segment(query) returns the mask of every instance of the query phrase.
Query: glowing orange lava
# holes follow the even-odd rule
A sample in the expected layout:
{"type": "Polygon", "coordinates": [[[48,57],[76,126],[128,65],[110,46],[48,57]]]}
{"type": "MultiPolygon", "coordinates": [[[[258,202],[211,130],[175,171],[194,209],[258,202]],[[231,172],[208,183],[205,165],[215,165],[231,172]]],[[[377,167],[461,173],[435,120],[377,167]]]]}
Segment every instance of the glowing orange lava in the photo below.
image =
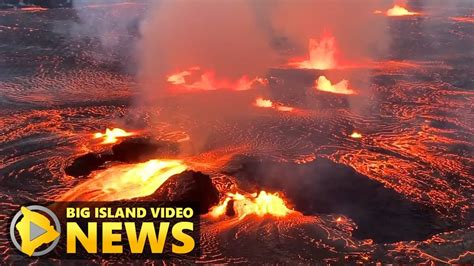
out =
{"type": "Polygon", "coordinates": [[[349,136],[352,138],[362,138],[362,134],[358,132],[354,132],[349,136]]]}
{"type": "Polygon", "coordinates": [[[347,94],[347,95],[351,94],[355,94],[355,91],[347,87],[349,85],[347,80],[343,80],[336,84],[332,84],[330,80],[329,80],[324,76],[320,76],[315,82],[315,86],[318,90],[323,91],[339,94],[347,94]]]}
{"type": "Polygon", "coordinates": [[[276,193],[273,194],[262,191],[257,195],[257,193],[249,195],[243,195],[239,193],[228,193],[226,198],[218,205],[212,208],[210,212],[211,216],[216,217],[222,216],[226,212],[227,206],[232,199],[233,202],[233,208],[237,217],[241,219],[248,215],[254,214],[261,217],[268,214],[269,215],[280,217],[285,216],[292,212],[286,205],[284,200],[276,193]]]}
{"type": "Polygon", "coordinates": [[[279,104],[274,104],[271,100],[265,99],[261,98],[263,97],[258,97],[260,98],[257,98],[254,104],[255,106],[263,108],[273,108],[276,110],[283,112],[290,112],[294,110],[294,108],[292,107],[286,106],[279,104]]]}
{"type": "Polygon", "coordinates": [[[409,11],[405,8],[398,5],[394,5],[392,8],[387,10],[386,13],[387,16],[407,16],[420,15],[420,13],[416,12],[409,11]]]}
{"type": "Polygon", "coordinates": [[[472,23],[474,23],[474,18],[472,17],[450,17],[451,20],[459,22],[472,23]]]}
{"type": "Polygon", "coordinates": [[[128,199],[147,196],[153,193],[165,182],[172,176],[180,173],[186,170],[187,166],[180,160],[161,160],[155,159],[143,163],[119,165],[113,166],[103,171],[94,174],[91,178],[75,187],[62,196],[61,200],[68,201],[78,200],[91,201],[108,201],[128,199]]]}
{"type": "Polygon", "coordinates": [[[260,97],[256,99],[255,104],[256,106],[264,108],[269,108],[273,107],[273,104],[271,100],[264,99],[260,97]]]}
{"type": "Polygon", "coordinates": [[[317,40],[312,38],[309,41],[309,60],[305,60],[301,61],[291,60],[297,62],[290,62],[289,66],[293,66],[304,69],[316,69],[323,70],[336,68],[337,64],[335,56],[337,51],[336,45],[336,41],[334,36],[328,32],[326,32],[321,36],[321,40],[317,40]]]}
{"type": "Polygon", "coordinates": [[[189,71],[181,71],[183,72],[176,73],[169,76],[168,75],[167,81],[172,84],[177,85],[187,84],[186,83],[185,77],[191,75],[191,72],[189,71]]]}
{"type": "Polygon", "coordinates": [[[250,79],[245,75],[236,80],[232,80],[224,79],[216,77],[216,74],[212,71],[204,71],[199,67],[192,67],[187,70],[178,72],[167,76],[167,81],[171,84],[180,88],[188,90],[210,90],[225,89],[236,90],[238,91],[251,89],[252,86],[256,83],[261,83],[261,79],[258,78],[250,79]]]}
{"type": "Polygon", "coordinates": [[[25,11],[29,11],[33,12],[42,11],[48,10],[49,9],[37,6],[26,6],[28,7],[23,7],[19,10],[25,11]]]}
{"type": "Polygon", "coordinates": [[[290,112],[294,110],[294,108],[292,107],[280,105],[281,106],[277,106],[276,108],[278,111],[285,112],[290,112]]]}
{"type": "Polygon", "coordinates": [[[110,144],[118,142],[118,138],[122,138],[131,136],[137,134],[132,132],[128,132],[124,130],[119,128],[115,128],[111,129],[107,128],[105,133],[96,133],[92,136],[96,139],[102,138],[104,140],[100,143],[103,144],[110,144]]]}

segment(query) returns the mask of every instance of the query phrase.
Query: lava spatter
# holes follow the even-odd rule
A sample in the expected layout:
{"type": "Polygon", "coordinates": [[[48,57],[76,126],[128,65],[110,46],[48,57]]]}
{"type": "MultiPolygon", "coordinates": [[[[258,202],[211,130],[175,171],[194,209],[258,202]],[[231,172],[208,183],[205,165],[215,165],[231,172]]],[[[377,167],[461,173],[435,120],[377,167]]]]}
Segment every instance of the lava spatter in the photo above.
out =
{"type": "Polygon", "coordinates": [[[261,217],[266,215],[270,215],[278,217],[283,217],[293,212],[286,205],[284,200],[276,193],[268,193],[264,191],[260,191],[257,195],[257,193],[246,195],[238,193],[228,193],[226,198],[217,206],[214,207],[210,212],[211,216],[217,217],[224,215],[229,207],[239,219],[243,219],[246,215],[256,215],[261,217]],[[232,207],[228,205],[232,203],[232,207]]]}

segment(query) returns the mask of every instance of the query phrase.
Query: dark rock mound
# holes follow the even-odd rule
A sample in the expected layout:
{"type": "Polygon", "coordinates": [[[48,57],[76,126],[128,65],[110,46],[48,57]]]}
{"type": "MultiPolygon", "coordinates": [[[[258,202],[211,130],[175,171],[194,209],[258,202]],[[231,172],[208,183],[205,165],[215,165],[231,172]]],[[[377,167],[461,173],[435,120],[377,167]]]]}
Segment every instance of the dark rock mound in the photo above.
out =
{"type": "Polygon", "coordinates": [[[83,176],[87,176],[93,171],[100,169],[105,162],[109,159],[106,155],[102,154],[88,153],[78,157],[74,160],[72,164],[68,166],[64,169],[66,174],[76,177],[83,176]]]}
{"type": "Polygon", "coordinates": [[[232,199],[228,201],[226,208],[225,215],[228,216],[232,217],[236,215],[234,208],[234,200],[232,199]]]}
{"type": "Polygon", "coordinates": [[[143,162],[152,159],[156,158],[158,156],[162,157],[168,155],[173,155],[177,154],[178,150],[177,144],[169,142],[158,142],[145,138],[133,138],[125,140],[120,143],[113,146],[112,149],[113,155],[113,159],[117,161],[132,163],[143,162]]]}
{"type": "MultiPolygon", "coordinates": [[[[65,168],[66,174],[77,177],[89,175],[93,171],[103,169],[106,162],[113,161],[117,161],[129,163],[135,163],[144,162],[152,159],[165,157],[178,154],[178,145],[170,142],[159,142],[145,138],[132,138],[115,145],[112,147],[112,151],[97,154],[91,153],[77,157],[72,164],[65,168]]],[[[219,192],[213,184],[210,177],[200,172],[190,171],[186,171],[171,177],[159,188],[150,196],[133,199],[133,200],[144,201],[183,202],[194,202],[199,203],[200,213],[207,213],[210,208],[219,203],[219,192]]]]}
{"type": "Polygon", "coordinates": [[[208,212],[211,207],[217,205],[219,201],[219,192],[213,184],[210,177],[200,172],[190,171],[184,171],[184,172],[171,177],[159,188],[151,195],[139,198],[136,200],[145,201],[155,201],[178,202],[178,201],[185,202],[198,202],[199,206],[200,214],[204,214],[208,212]]]}
{"type": "Polygon", "coordinates": [[[78,157],[74,159],[73,163],[65,168],[65,173],[71,176],[77,177],[89,175],[92,172],[103,168],[104,164],[109,161],[116,161],[128,163],[135,163],[144,162],[153,159],[178,154],[178,146],[174,143],[161,141],[157,141],[147,138],[132,138],[123,141],[113,146],[112,147],[112,151],[101,153],[89,153],[78,157]]]}

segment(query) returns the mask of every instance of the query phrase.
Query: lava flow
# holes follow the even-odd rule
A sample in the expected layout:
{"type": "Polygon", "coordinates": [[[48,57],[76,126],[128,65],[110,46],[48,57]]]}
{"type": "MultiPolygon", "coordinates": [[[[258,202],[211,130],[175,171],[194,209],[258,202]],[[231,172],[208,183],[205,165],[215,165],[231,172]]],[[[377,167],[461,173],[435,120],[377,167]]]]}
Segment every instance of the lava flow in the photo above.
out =
{"type": "Polygon", "coordinates": [[[240,219],[242,219],[248,215],[254,214],[258,216],[270,215],[280,217],[288,215],[293,211],[287,207],[284,200],[276,193],[268,193],[264,191],[260,191],[258,195],[254,193],[250,195],[243,195],[239,193],[228,193],[227,196],[219,205],[212,208],[210,214],[214,217],[219,217],[229,212],[230,207],[235,214],[240,219]]]}
{"type": "Polygon", "coordinates": [[[24,6],[26,7],[22,7],[20,10],[24,11],[35,12],[48,10],[49,9],[37,6],[24,6]]]}
{"type": "Polygon", "coordinates": [[[349,85],[347,80],[343,80],[335,84],[332,84],[330,80],[329,80],[324,76],[320,76],[315,82],[315,86],[317,90],[334,93],[339,94],[347,94],[345,95],[355,94],[356,92],[348,87],[349,85]]]}
{"type": "Polygon", "coordinates": [[[270,100],[259,97],[260,98],[257,98],[254,105],[258,107],[265,108],[273,108],[279,111],[284,112],[290,112],[294,110],[294,108],[292,107],[286,106],[279,104],[275,104],[270,100]]]}
{"type": "Polygon", "coordinates": [[[325,32],[319,41],[315,39],[311,38],[309,41],[309,60],[305,60],[301,61],[297,59],[293,59],[289,64],[291,66],[303,69],[316,69],[323,70],[336,68],[337,64],[336,57],[337,50],[336,45],[336,41],[334,36],[328,32],[325,32]]]}
{"type": "Polygon", "coordinates": [[[472,17],[451,17],[449,18],[453,21],[459,22],[470,23],[474,23],[474,18],[472,17]]]}
{"type": "Polygon", "coordinates": [[[236,80],[230,80],[216,77],[215,71],[204,71],[199,67],[192,67],[187,70],[178,72],[167,76],[167,81],[174,86],[182,89],[189,90],[208,90],[227,89],[239,91],[251,89],[255,82],[260,82],[260,79],[257,78],[251,79],[246,76],[245,75],[236,80]]]}
{"type": "Polygon", "coordinates": [[[65,201],[108,201],[128,199],[147,196],[152,194],[165,182],[172,176],[181,173],[188,168],[181,160],[159,160],[155,159],[143,163],[120,165],[112,166],[105,170],[95,173],[91,178],[75,187],[63,195],[60,200],[65,201]]]}
{"type": "MultiPolygon", "coordinates": [[[[386,16],[410,16],[419,15],[422,14],[418,12],[414,12],[410,11],[403,7],[398,5],[394,5],[392,8],[388,9],[385,13],[386,16]]],[[[384,12],[378,10],[374,12],[376,14],[380,14],[384,12]]]]}
{"type": "Polygon", "coordinates": [[[136,134],[137,133],[132,132],[128,132],[124,130],[119,128],[115,128],[111,129],[107,128],[104,134],[99,132],[93,135],[94,139],[102,139],[101,145],[102,144],[112,144],[117,142],[119,138],[122,138],[132,136],[136,134]]]}

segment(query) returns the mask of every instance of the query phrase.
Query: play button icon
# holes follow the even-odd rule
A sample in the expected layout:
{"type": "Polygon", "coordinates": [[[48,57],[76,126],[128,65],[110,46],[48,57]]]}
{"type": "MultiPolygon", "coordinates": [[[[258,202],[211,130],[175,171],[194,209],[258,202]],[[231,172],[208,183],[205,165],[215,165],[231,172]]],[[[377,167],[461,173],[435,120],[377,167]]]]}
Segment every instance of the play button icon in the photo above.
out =
{"type": "Polygon", "coordinates": [[[16,213],[10,226],[10,237],[15,247],[20,251],[30,256],[41,256],[46,254],[53,250],[58,243],[61,230],[59,221],[56,215],[52,211],[45,207],[38,205],[32,205],[27,207],[21,207],[20,211],[16,213]],[[46,245],[48,246],[42,250],[37,251],[40,247],[44,247],[46,245]],[[16,232],[19,235],[20,241],[17,240],[16,232]]]}
{"type": "Polygon", "coordinates": [[[47,231],[39,226],[32,222],[30,222],[30,234],[29,238],[30,240],[31,241],[37,238],[47,232],[47,231]]]}

